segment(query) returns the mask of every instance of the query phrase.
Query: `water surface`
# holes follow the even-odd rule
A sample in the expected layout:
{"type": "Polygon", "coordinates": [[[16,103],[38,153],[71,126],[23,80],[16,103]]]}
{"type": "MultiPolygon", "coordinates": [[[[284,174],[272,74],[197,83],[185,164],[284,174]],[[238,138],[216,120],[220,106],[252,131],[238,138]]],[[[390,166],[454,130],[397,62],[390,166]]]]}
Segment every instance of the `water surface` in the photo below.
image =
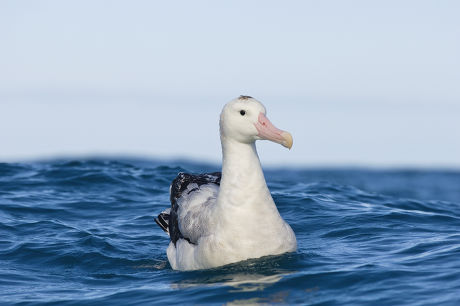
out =
{"type": "Polygon", "coordinates": [[[294,253],[251,260],[214,269],[181,273],[170,268],[165,252],[169,240],[154,222],[155,215],[169,205],[169,184],[179,171],[199,172],[220,170],[216,167],[195,163],[116,159],[96,159],[92,160],[58,160],[0,165],[0,302],[7,304],[17,303],[73,305],[130,304],[251,304],[255,304],[388,305],[460,305],[460,171],[432,170],[274,169],[265,171],[268,184],[281,214],[294,230],[298,240],[298,251],[294,253]]]}

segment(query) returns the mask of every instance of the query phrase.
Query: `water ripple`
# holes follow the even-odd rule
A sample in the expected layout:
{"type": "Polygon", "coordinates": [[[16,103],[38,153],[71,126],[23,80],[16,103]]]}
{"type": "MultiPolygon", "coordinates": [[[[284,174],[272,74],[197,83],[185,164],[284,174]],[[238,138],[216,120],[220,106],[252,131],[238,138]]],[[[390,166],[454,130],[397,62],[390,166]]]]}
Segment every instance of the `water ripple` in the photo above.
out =
{"type": "Polygon", "coordinates": [[[164,253],[169,240],[154,222],[154,215],[169,205],[169,183],[179,171],[216,170],[214,166],[185,162],[179,163],[138,160],[61,160],[32,163],[0,164],[0,300],[5,303],[52,304],[61,305],[182,303],[199,304],[280,304],[421,305],[432,304],[455,305],[460,303],[460,233],[460,173],[453,171],[415,171],[338,169],[312,170],[266,170],[266,178],[280,212],[296,233],[299,248],[296,253],[261,258],[203,271],[181,272],[171,270],[164,253]]]}

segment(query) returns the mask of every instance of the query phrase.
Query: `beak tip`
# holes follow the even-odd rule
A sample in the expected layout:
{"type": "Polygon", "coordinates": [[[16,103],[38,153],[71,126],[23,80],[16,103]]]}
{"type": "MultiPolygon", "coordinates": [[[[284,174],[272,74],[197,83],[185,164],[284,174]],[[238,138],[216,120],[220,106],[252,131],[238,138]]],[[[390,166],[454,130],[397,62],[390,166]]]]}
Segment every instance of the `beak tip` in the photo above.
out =
{"type": "Polygon", "coordinates": [[[283,145],[290,150],[291,150],[293,144],[293,140],[292,135],[288,132],[284,132],[283,131],[282,136],[284,139],[283,145]]]}

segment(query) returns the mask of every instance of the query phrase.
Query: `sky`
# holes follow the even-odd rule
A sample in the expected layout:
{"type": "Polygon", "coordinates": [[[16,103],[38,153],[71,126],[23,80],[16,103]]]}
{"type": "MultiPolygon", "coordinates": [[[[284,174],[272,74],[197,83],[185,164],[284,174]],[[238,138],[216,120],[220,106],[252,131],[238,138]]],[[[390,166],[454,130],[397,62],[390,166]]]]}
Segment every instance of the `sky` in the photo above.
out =
{"type": "Polygon", "coordinates": [[[277,127],[292,132],[294,143],[291,152],[274,143],[258,142],[261,163],[273,165],[404,167],[460,167],[460,1],[428,1],[251,1],[42,1],[2,0],[0,8],[0,161],[19,161],[54,157],[99,155],[108,156],[133,156],[168,159],[181,158],[219,162],[221,157],[218,124],[219,113],[225,103],[242,94],[253,96],[266,106],[269,118],[277,127]]]}

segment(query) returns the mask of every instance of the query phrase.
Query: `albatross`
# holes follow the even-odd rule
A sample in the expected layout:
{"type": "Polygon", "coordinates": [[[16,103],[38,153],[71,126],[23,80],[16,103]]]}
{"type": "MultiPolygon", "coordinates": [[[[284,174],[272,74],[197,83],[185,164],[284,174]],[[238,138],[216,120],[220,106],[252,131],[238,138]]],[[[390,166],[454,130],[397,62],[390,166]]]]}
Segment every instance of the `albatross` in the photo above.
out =
{"type": "Polygon", "coordinates": [[[266,109],[260,102],[249,96],[240,96],[225,105],[220,115],[220,135],[222,150],[222,172],[198,174],[179,173],[170,186],[170,195],[171,207],[159,214],[155,221],[170,236],[170,242],[166,252],[171,267],[176,270],[192,270],[212,268],[253,258],[296,251],[297,244],[294,232],[281,216],[267,186],[255,145],[255,140],[269,140],[291,149],[293,142],[291,134],[275,127],[266,116],[266,109]]]}

